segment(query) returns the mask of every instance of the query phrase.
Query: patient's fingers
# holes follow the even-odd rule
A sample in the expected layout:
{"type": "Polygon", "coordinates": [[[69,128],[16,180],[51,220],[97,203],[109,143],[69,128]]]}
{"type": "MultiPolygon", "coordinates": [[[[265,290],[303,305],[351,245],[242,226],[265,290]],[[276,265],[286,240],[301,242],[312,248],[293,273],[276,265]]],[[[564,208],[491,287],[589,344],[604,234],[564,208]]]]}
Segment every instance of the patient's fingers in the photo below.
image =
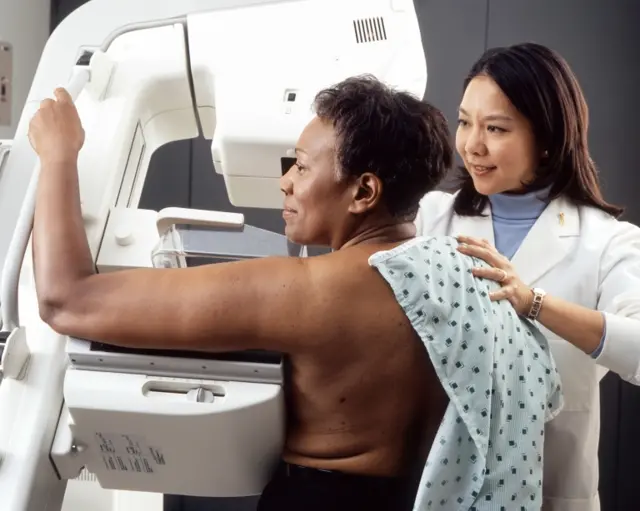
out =
{"type": "Polygon", "coordinates": [[[60,87],[55,89],[54,94],[57,100],[61,102],[69,103],[73,103],[73,100],[71,96],[68,91],[64,88],[60,87]]]}

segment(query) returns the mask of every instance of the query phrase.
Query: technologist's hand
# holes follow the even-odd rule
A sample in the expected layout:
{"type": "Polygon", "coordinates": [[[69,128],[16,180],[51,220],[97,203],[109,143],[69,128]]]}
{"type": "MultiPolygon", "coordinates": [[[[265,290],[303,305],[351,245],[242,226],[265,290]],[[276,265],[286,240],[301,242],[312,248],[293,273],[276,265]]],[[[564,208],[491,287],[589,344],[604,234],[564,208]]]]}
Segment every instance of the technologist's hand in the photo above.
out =
{"type": "Polygon", "coordinates": [[[491,300],[495,301],[505,299],[509,300],[519,315],[526,316],[530,311],[533,299],[533,291],[521,281],[509,260],[498,252],[487,240],[464,236],[456,236],[459,243],[458,249],[461,253],[479,258],[488,263],[492,268],[479,267],[473,269],[473,274],[478,277],[486,278],[498,282],[502,287],[498,290],[490,294],[491,300]]]}
{"type": "Polygon", "coordinates": [[[42,101],[39,109],[33,117],[30,123],[28,135],[31,145],[43,162],[76,161],[78,154],[84,143],[85,134],[76,108],[70,95],[64,88],[59,88],[54,91],[55,99],[46,99],[42,101]]]}

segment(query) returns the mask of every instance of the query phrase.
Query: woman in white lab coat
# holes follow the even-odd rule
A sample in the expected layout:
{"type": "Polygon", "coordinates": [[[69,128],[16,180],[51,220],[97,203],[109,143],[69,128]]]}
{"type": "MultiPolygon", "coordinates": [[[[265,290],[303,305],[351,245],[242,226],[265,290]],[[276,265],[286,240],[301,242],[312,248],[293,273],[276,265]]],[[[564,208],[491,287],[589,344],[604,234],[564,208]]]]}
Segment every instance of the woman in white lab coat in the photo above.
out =
{"type": "Polygon", "coordinates": [[[455,145],[464,165],[460,170],[460,183],[456,193],[433,192],[424,197],[417,221],[418,235],[460,235],[460,251],[479,257],[494,267],[477,274],[503,283],[494,299],[509,299],[519,313],[536,320],[549,339],[562,378],[565,401],[564,411],[546,427],[544,487],[544,511],[598,511],[598,448],[600,419],[599,382],[609,369],[633,384],[640,385],[640,228],[617,219],[623,210],[606,202],[601,195],[595,166],[590,157],[587,139],[588,111],[580,86],[566,62],[556,53],[535,43],[490,50],[473,66],[464,84],[455,145]]]}

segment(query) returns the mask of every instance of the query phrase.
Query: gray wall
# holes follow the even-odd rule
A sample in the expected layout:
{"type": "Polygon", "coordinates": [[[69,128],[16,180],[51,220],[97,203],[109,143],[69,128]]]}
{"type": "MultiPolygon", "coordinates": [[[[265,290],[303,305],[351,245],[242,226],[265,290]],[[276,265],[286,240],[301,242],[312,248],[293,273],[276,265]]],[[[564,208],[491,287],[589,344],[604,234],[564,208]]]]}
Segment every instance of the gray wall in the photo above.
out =
{"type": "MultiPolygon", "coordinates": [[[[575,71],[585,91],[591,112],[590,143],[594,159],[599,165],[607,199],[627,207],[626,219],[640,225],[640,206],[633,201],[640,190],[640,152],[636,149],[640,143],[640,114],[634,90],[640,82],[640,65],[637,60],[640,49],[640,2],[632,0],[416,0],[428,63],[429,80],[425,97],[445,112],[454,129],[462,80],[473,61],[488,47],[526,41],[534,41],[548,45],[563,54],[575,71]]],[[[637,461],[640,457],[640,390],[620,381],[616,375],[608,375],[602,384],[601,493],[603,511],[637,511],[637,461]]],[[[170,145],[160,150],[154,159],[143,197],[142,207],[159,208],[171,205],[208,209],[233,210],[225,196],[222,181],[213,172],[206,141],[198,140],[170,145]],[[189,168],[189,173],[176,175],[175,167],[189,168]]],[[[248,511],[253,509],[253,500],[233,502],[167,497],[167,511],[248,511]]],[[[243,210],[249,224],[281,232],[282,222],[278,213],[259,210],[243,210]]],[[[85,0],[52,0],[53,26],[85,0]]]]}

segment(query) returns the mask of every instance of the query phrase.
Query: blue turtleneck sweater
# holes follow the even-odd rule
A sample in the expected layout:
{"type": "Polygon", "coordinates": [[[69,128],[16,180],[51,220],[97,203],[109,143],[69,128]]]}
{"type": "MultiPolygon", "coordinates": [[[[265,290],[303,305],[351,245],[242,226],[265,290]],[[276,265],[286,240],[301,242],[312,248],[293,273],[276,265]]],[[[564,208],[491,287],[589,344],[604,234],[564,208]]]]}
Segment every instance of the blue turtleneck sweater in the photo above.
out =
{"type": "MultiPolygon", "coordinates": [[[[489,195],[491,206],[495,244],[498,251],[509,259],[513,257],[531,228],[548,204],[546,198],[550,189],[545,189],[520,195],[502,194],[489,195]]],[[[594,359],[600,354],[603,348],[606,335],[606,321],[605,328],[599,345],[591,355],[594,359]]]]}
{"type": "Polygon", "coordinates": [[[495,246],[501,254],[510,259],[514,256],[527,234],[547,205],[546,198],[549,190],[545,189],[520,195],[504,194],[497,194],[489,196],[492,211],[495,246]]]}

